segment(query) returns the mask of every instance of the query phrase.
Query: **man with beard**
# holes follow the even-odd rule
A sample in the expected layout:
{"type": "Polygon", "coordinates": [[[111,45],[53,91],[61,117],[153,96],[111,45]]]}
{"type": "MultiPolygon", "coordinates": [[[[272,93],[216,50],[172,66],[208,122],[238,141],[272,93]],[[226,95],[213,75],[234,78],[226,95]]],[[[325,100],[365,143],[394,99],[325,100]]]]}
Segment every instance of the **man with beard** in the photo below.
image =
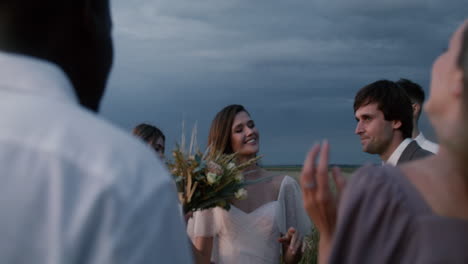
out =
{"type": "Polygon", "coordinates": [[[357,122],[355,133],[360,137],[363,151],[372,154],[378,154],[384,163],[395,165],[412,160],[422,158],[433,153],[423,150],[416,142],[411,139],[412,127],[412,109],[410,99],[403,89],[393,82],[385,80],[381,80],[370,84],[362,88],[355,97],[354,106],[355,117],[357,122]]]}

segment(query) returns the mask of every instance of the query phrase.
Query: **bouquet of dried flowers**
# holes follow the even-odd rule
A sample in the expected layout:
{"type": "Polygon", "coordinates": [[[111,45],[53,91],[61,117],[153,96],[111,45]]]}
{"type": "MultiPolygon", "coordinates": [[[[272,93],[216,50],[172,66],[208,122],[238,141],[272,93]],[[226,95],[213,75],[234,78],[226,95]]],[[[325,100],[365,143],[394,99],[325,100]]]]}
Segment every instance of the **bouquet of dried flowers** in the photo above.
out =
{"type": "Polygon", "coordinates": [[[170,172],[174,176],[178,191],[179,199],[182,205],[184,213],[212,208],[218,206],[223,208],[229,210],[232,199],[245,199],[247,196],[246,185],[252,184],[264,180],[247,181],[244,179],[243,170],[256,163],[261,157],[254,158],[242,163],[238,163],[236,159],[236,153],[230,154],[224,154],[208,155],[208,150],[203,153],[199,150],[192,152],[195,140],[195,128],[194,130],[190,146],[189,151],[184,151],[184,137],[182,137],[182,146],[177,145],[176,149],[173,152],[173,160],[167,163],[170,172]]]}

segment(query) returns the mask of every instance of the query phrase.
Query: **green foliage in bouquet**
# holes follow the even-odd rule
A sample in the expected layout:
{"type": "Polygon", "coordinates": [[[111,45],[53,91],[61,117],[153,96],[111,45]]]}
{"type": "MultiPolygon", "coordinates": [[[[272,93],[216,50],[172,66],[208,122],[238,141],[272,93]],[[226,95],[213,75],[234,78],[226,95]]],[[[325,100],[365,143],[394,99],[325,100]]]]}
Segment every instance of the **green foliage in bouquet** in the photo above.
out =
{"type": "Polygon", "coordinates": [[[228,210],[230,209],[230,201],[233,199],[246,199],[247,193],[244,187],[257,181],[245,181],[242,172],[246,168],[256,163],[261,157],[254,158],[246,162],[239,164],[236,161],[236,153],[232,154],[219,154],[214,156],[209,156],[198,151],[193,155],[187,154],[178,146],[173,152],[173,162],[168,162],[168,167],[175,179],[179,194],[179,198],[185,213],[191,211],[202,210],[218,206],[228,210]]]}

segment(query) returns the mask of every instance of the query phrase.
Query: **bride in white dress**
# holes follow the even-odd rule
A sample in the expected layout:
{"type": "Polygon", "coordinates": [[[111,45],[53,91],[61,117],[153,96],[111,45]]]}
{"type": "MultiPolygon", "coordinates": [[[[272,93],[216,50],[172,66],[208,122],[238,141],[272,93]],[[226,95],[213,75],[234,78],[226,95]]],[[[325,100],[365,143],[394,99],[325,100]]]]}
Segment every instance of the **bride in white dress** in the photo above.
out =
{"type": "MultiPolygon", "coordinates": [[[[297,263],[302,255],[302,237],[311,230],[311,223],[302,206],[302,198],[299,185],[294,179],[288,176],[278,176],[256,184],[247,186],[248,198],[244,200],[235,200],[229,212],[219,207],[195,213],[188,223],[188,233],[201,258],[203,263],[213,262],[217,264],[224,263],[280,263],[281,258],[286,263],[297,263]]],[[[256,156],[259,150],[259,134],[254,122],[244,107],[237,105],[230,105],[221,110],[213,120],[208,141],[212,152],[237,153],[240,162],[244,161],[256,156]]],[[[245,178],[249,180],[270,176],[269,172],[255,165],[246,169],[245,178]]]]}

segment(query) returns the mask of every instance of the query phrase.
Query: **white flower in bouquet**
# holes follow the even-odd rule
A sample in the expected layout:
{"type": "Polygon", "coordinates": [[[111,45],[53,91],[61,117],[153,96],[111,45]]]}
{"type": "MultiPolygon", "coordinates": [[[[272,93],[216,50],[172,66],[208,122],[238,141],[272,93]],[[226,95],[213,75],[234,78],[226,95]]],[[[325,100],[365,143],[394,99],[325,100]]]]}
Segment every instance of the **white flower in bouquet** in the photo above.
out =
{"type": "Polygon", "coordinates": [[[230,170],[234,168],[235,167],[235,163],[233,162],[229,162],[227,166],[227,169],[230,170]]]}
{"type": "Polygon", "coordinates": [[[243,188],[239,189],[236,193],[235,191],[235,198],[239,200],[246,199],[247,197],[247,190],[243,188]]]}
{"type": "Polygon", "coordinates": [[[220,178],[221,177],[216,174],[217,173],[208,172],[206,176],[208,183],[211,185],[215,184],[220,178]]]}
{"type": "Polygon", "coordinates": [[[242,173],[238,173],[235,177],[236,180],[240,182],[244,180],[244,177],[242,173]]]}

